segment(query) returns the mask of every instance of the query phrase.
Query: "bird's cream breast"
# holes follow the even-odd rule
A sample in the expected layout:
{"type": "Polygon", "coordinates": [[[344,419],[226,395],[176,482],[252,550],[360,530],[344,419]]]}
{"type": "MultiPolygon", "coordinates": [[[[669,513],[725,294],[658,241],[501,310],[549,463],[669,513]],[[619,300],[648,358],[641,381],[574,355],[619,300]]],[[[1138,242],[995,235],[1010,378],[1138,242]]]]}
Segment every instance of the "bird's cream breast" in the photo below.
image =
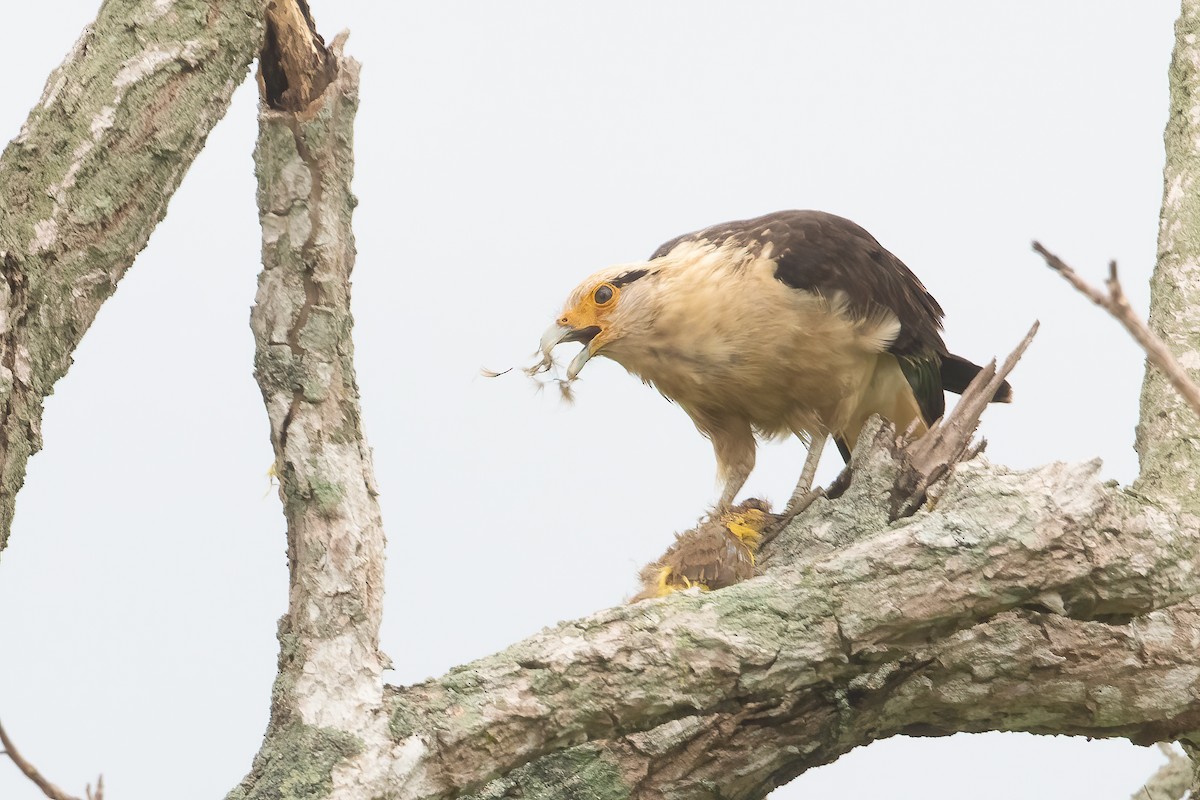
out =
{"type": "Polygon", "coordinates": [[[678,263],[666,263],[654,288],[655,312],[650,323],[628,332],[605,353],[685,408],[703,429],[705,419],[741,418],[768,436],[794,433],[821,434],[842,429],[871,378],[878,355],[896,337],[900,326],[894,315],[884,313],[875,318],[855,319],[848,313],[843,299],[794,289],[775,279],[775,263],[768,258],[735,255],[711,247],[690,257],[685,253],[678,263]]]}

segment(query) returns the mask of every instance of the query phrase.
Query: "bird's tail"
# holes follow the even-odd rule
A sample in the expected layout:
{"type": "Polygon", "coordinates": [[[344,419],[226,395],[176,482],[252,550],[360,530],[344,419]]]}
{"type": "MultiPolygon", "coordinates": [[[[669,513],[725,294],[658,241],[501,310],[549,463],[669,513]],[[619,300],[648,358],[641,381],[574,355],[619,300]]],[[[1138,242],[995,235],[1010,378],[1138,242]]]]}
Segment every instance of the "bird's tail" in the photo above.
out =
{"type": "MultiPolygon", "coordinates": [[[[981,367],[957,355],[949,354],[942,356],[940,370],[943,388],[948,391],[961,395],[966,389],[971,380],[981,371],[981,367]]],[[[1008,403],[1012,401],[1013,392],[1009,383],[1005,380],[990,401],[1008,403]]]]}

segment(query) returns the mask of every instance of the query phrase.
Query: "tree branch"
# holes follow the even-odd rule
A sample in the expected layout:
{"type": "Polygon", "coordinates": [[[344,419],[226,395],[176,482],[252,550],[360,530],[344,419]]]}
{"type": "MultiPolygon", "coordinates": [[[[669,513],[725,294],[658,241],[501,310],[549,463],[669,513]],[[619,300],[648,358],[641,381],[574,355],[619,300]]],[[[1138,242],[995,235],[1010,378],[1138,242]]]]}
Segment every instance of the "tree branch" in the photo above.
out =
{"type": "MultiPolygon", "coordinates": [[[[639,735],[647,750],[667,748],[659,736],[698,723],[713,773],[743,763],[744,749],[735,754],[715,747],[714,719],[731,741],[753,720],[795,736],[781,749],[777,739],[759,757],[774,764],[759,779],[786,773],[789,777],[853,747],[898,731],[1020,730],[1126,736],[1144,741],[1187,734],[1200,727],[1200,709],[1188,691],[1200,685],[1200,670],[1189,668],[1176,677],[1181,683],[1166,691],[1145,669],[1115,673],[1099,648],[1095,660],[1062,668],[1108,669],[1106,682],[1127,699],[1098,705],[1077,679],[1061,693],[1029,694],[1029,669],[1037,674],[1042,662],[1005,647],[980,625],[1006,614],[1036,625],[1038,643],[1047,640],[1041,629],[1063,623],[1072,648],[1090,641],[1113,642],[1111,619],[1125,621],[1190,597],[1200,587],[1200,557],[1193,554],[1192,533],[1156,508],[1146,508],[1096,480],[1097,465],[1051,465],[1027,473],[1012,473],[973,461],[959,466],[934,511],[922,512],[894,527],[881,507],[877,482],[856,480],[838,502],[820,501],[798,520],[815,540],[809,554],[774,562],[768,575],[704,595],[686,591],[564,624],[436,680],[394,691],[392,730],[396,743],[419,755],[402,784],[405,797],[450,797],[566,746],[639,735]],[[885,675],[926,672],[925,688],[936,696],[948,677],[928,678],[964,640],[998,648],[987,661],[964,658],[956,669],[976,663],[979,689],[946,700],[927,716],[896,714],[883,734],[879,717],[866,717],[859,728],[849,710],[838,716],[836,699],[850,697],[864,680],[893,691],[885,675]],[[1146,696],[1171,712],[1146,714],[1146,696]],[[1016,675],[1011,684],[997,684],[1004,670],[1016,675]],[[845,736],[823,729],[836,721],[845,736]]],[[[887,448],[855,451],[855,460],[875,476],[901,469],[887,448]]],[[[1171,658],[1171,668],[1182,668],[1183,649],[1171,658]]],[[[725,786],[727,796],[756,796],[725,786]]]]}
{"type": "Polygon", "coordinates": [[[379,648],[385,542],[369,450],[363,439],[351,340],[350,277],[355,255],[352,228],[353,122],[357,106],[359,64],[341,55],[342,36],[325,52],[306,11],[291,0],[276,0],[271,11],[272,36],[262,54],[260,133],[255,155],[263,246],[263,269],[250,323],[256,343],[255,372],[268,412],[280,494],[288,524],[289,609],[279,626],[280,656],[268,734],[250,772],[230,798],[276,796],[281,775],[325,793],[381,783],[376,766],[389,746],[381,676],[388,663],[379,648]],[[319,86],[327,64],[332,65],[321,92],[307,101],[293,89],[319,86]],[[323,52],[322,57],[293,57],[306,41],[323,52]]]}
{"type": "Polygon", "coordinates": [[[5,547],[28,458],[41,447],[42,402],[70,366],[71,353],[166,211],[168,203],[213,126],[224,114],[261,40],[259,0],[227,0],[198,7],[144,0],[108,0],[47,83],[45,91],[20,132],[0,156],[0,184],[5,190],[0,207],[0,398],[0,551],[5,547]]]}
{"type": "Polygon", "coordinates": [[[1146,353],[1150,362],[1160,370],[1181,397],[1191,406],[1195,413],[1200,414],[1200,387],[1194,382],[1163,341],[1152,332],[1131,307],[1118,279],[1116,261],[1111,261],[1109,265],[1109,276],[1105,283],[1107,294],[1089,284],[1057,256],[1035,241],[1032,246],[1044,258],[1048,265],[1068,281],[1071,285],[1097,305],[1106,310],[1130,333],[1146,353]]]}
{"type": "MultiPolygon", "coordinates": [[[[51,800],[78,800],[80,799],[65,792],[47,779],[26,759],[21,755],[4,728],[0,724],[0,746],[4,747],[4,752],[27,778],[36,785],[41,792],[51,800]]],[[[89,786],[88,794],[89,800],[102,800],[103,782],[102,776],[98,782],[98,793],[94,798],[89,786]]]]}
{"type": "Polygon", "coordinates": [[[492,782],[469,797],[479,800],[518,796],[531,800],[554,800],[563,796],[694,797],[761,798],[811,767],[828,763],[859,745],[894,735],[939,736],[958,731],[1010,730],[1095,736],[1129,735],[1141,742],[1159,734],[1150,722],[1158,715],[1176,727],[1195,726],[1200,710],[1190,693],[1198,687],[1188,645],[1193,625],[1200,623],[1200,608],[1191,605],[1152,613],[1121,627],[1028,610],[1008,612],[933,644],[914,643],[906,658],[868,666],[846,685],[819,692],[784,695],[771,703],[729,703],[724,709],[671,721],[646,732],[584,744],[543,757],[492,782]],[[1136,723],[1123,729],[1122,713],[1136,723]],[[1137,703],[1140,711],[1117,710],[1137,703]],[[579,794],[559,794],[564,785],[579,794]]]}

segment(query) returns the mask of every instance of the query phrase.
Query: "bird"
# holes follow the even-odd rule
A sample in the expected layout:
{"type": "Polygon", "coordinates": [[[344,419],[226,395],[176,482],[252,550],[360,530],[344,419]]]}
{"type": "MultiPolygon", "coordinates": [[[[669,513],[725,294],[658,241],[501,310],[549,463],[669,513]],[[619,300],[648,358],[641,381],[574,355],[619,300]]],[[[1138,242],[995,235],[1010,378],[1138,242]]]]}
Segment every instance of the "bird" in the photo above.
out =
{"type": "MultiPolygon", "coordinates": [[[[577,341],[584,346],[567,366],[566,381],[574,381],[591,357],[606,356],[677,404],[712,443],[721,492],[713,512],[727,511],[754,468],[758,440],[796,436],[808,445],[808,455],[787,509],[794,508],[808,496],[826,440],[832,438],[846,463],[866,420],[877,413],[916,438],[945,413],[944,390],[961,394],[981,367],[949,351],[942,339],[943,309],[911,270],[861,226],[835,214],[813,210],[789,210],[710,226],[672,239],[657,248],[649,259],[607,267],[589,276],[570,293],[561,312],[540,339],[544,361],[556,345],[577,341]]],[[[1005,382],[991,400],[1010,403],[1013,389],[1005,382]]]]}
{"type": "Polygon", "coordinates": [[[750,499],[717,516],[703,521],[679,535],[660,558],[644,567],[638,575],[643,588],[629,600],[633,603],[647,599],[660,597],[691,588],[709,591],[721,589],[754,577],[757,553],[766,531],[777,519],[762,500],[750,499]]]}

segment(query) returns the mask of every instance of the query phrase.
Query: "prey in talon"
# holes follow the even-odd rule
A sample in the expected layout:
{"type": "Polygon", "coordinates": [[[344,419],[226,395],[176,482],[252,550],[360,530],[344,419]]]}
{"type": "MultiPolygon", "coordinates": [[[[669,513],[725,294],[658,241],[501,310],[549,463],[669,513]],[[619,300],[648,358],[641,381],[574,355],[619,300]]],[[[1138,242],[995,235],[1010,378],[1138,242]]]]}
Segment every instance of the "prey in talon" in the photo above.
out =
{"type": "MultiPolygon", "coordinates": [[[[571,292],[560,314],[541,338],[539,372],[553,368],[550,352],[560,343],[577,342],[584,346],[566,368],[566,389],[593,356],[610,358],[678,404],[713,445],[721,491],[714,511],[727,512],[754,467],[757,438],[798,437],[808,445],[809,454],[788,507],[797,508],[808,496],[825,442],[832,437],[846,462],[866,420],[876,413],[920,437],[944,413],[944,391],[961,393],[981,367],[949,351],[941,338],[943,310],[909,268],[858,224],[821,211],[785,211],[717,225],[667,241],[647,260],[606,268],[587,278],[571,292]]],[[[1009,403],[1012,390],[1006,382],[991,400],[1009,403]]]]}

